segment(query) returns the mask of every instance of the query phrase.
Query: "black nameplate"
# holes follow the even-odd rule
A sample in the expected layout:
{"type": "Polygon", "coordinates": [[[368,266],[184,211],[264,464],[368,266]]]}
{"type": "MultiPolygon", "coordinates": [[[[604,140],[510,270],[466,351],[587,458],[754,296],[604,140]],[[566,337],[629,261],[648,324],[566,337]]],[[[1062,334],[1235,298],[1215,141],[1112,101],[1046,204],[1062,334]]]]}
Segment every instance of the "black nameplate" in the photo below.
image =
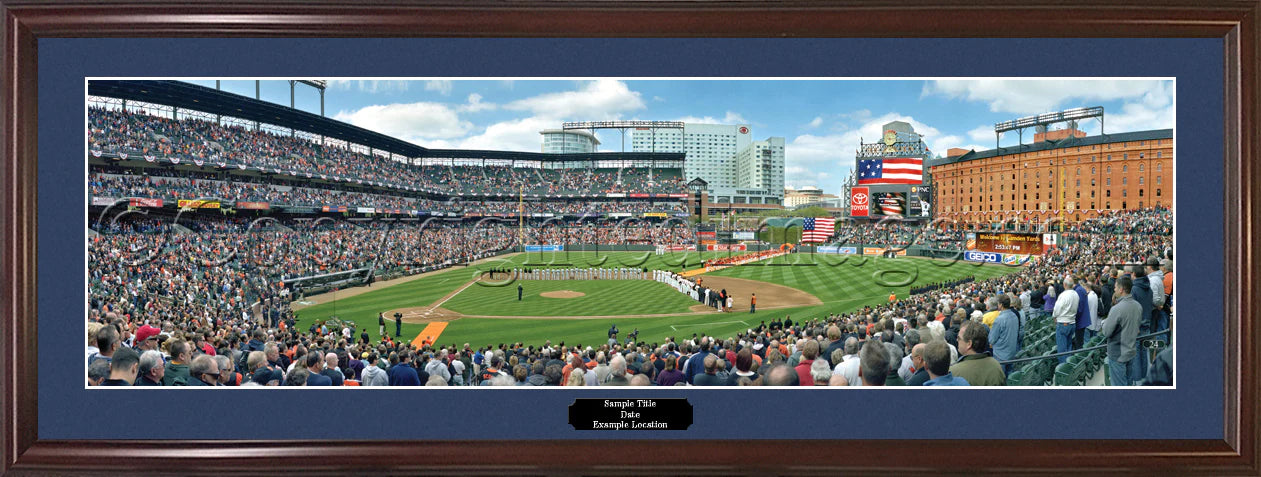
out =
{"type": "Polygon", "coordinates": [[[685,398],[610,399],[577,399],[569,406],[569,422],[575,430],[685,430],[693,423],[693,407],[685,398]]]}

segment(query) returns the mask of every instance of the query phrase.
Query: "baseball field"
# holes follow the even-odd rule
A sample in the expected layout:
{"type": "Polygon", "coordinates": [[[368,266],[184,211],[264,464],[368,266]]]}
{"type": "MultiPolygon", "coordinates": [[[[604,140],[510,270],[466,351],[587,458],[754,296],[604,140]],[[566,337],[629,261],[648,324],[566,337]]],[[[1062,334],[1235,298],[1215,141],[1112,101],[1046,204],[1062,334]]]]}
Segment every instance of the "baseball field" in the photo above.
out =
{"type": "Polygon", "coordinates": [[[606,342],[606,331],[614,323],[625,333],[638,328],[640,340],[652,342],[668,337],[705,333],[724,337],[776,318],[809,319],[887,302],[891,291],[904,299],[911,287],[972,276],[980,280],[1020,270],[1014,267],[900,257],[896,259],[831,255],[793,254],[699,275],[702,285],[734,295],[733,312],[720,312],[699,303],[664,284],[648,280],[506,280],[502,274],[486,275],[489,269],[622,268],[681,271],[700,268],[702,260],[726,256],[729,252],[672,252],[660,257],[652,252],[521,252],[483,260],[474,264],[306,298],[293,304],[301,326],[335,315],[367,328],[374,339],[378,338],[377,313],[386,312],[388,333],[394,334],[393,313],[403,314],[402,339],[410,341],[423,333],[437,337],[436,343],[480,346],[514,342],[541,344],[546,340],[586,345],[606,342]],[[757,312],[749,313],[752,294],[757,294],[757,312]]]}

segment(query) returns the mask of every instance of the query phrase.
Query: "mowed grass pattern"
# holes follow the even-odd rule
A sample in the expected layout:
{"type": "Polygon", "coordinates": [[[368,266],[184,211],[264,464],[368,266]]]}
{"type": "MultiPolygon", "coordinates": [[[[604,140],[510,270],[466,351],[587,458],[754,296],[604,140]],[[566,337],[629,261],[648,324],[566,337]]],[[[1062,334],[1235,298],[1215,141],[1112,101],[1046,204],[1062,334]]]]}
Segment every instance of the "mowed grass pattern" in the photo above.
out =
{"type": "Polygon", "coordinates": [[[646,280],[539,280],[535,281],[522,281],[499,287],[485,286],[475,284],[467,288],[443,304],[443,308],[469,315],[514,316],[585,316],[684,313],[697,302],[662,283],[646,280]],[[573,298],[553,298],[540,296],[541,293],[566,290],[584,293],[585,296],[573,298]],[[522,300],[518,301],[517,283],[524,287],[522,300]]]}
{"type": "Polygon", "coordinates": [[[828,305],[862,304],[844,309],[844,311],[872,303],[870,298],[878,298],[887,303],[887,297],[892,292],[903,299],[909,295],[910,288],[972,276],[980,281],[1004,274],[1019,271],[1021,268],[998,265],[981,265],[964,261],[953,262],[911,258],[886,259],[882,258],[828,255],[792,254],[765,261],[722,270],[708,274],[763,281],[783,285],[811,293],[828,305]]]}
{"type": "MultiPolygon", "coordinates": [[[[759,280],[800,289],[821,299],[824,304],[747,313],[747,308],[733,313],[709,313],[653,318],[535,320],[506,318],[463,318],[452,322],[438,340],[440,344],[461,344],[468,342],[476,346],[512,342],[541,344],[545,341],[590,344],[605,343],[607,329],[615,322],[624,333],[638,327],[642,341],[657,342],[668,336],[680,337],[703,333],[725,337],[767,321],[790,314],[795,321],[855,310],[864,306],[886,303],[890,290],[905,298],[910,287],[972,276],[979,280],[1017,271],[1021,268],[908,258],[888,259],[830,255],[793,254],[763,263],[804,265],[800,266],[776,266],[746,265],[711,273],[715,275],[759,280]],[[874,277],[884,270],[882,281],[874,277]],[[887,273],[898,269],[906,273],[887,273]]],[[[700,259],[727,256],[726,252],[655,255],[651,252],[526,253],[472,267],[461,267],[412,282],[337,301],[337,314],[367,327],[375,333],[377,312],[393,309],[428,305],[471,281],[477,271],[530,264],[535,268],[550,268],[538,264],[552,263],[557,268],[607,267],[621,267],[678,270],[698,267],[700,259]]],[[[522,304],[521,313],[508,311],[516,299],[515,284],[502,290],[474,290],[475,284],[442,305],[469,314],[511,316],[580,316],[654,314],[627,304],[634,294],[621,289],[627,285],[609,286],[613,281],[581,282],[599,290],[592,294],[577,286],[554,288],[581,291],[591,296],[610,294],[622,300],[595,299],[592,306],[609,308],[563,312],[522,304]]],[[[331,303],[300,310],[301,327],[333,313],[331,303]]],[[[564,307],[578,299],[543,299],[537,295],[547,283],[560,284],[568,282],[529,281],[525,285],[550,307],[564,307]]],[[[684,313],[694,301],[660,284],[663,295],[679,299],[684,313]]],[[[425,326],[404,324],[403,337],[414,338],[425,326]]],[[[654,294],[643,302],[663,300],[660,294],[654,294]]],[[[386,326],[393,333],[393,323],[386,326]]]]}

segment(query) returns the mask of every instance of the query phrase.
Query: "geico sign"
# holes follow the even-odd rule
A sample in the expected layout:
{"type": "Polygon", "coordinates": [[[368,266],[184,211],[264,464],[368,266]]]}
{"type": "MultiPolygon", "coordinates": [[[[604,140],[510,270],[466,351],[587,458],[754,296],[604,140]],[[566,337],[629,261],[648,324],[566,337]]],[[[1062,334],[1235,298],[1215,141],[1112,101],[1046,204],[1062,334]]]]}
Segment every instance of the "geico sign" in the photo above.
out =
{"type": "Polygon", "coordinates": [[[1001,263],[1003,255],[996,253],[970,251],[965,253],[965,260],[970,261],[980,262],[1001,263]]]}

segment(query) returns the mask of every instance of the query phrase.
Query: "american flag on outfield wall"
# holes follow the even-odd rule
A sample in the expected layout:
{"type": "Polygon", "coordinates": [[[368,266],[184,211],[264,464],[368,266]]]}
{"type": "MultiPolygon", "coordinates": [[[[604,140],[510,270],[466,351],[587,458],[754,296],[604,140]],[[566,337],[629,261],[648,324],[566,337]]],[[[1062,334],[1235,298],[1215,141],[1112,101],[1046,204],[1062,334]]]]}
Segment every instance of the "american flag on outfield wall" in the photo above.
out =
{"type": "Polygon", "coordinates": [[[834,234],[834,218],[805,218],[803,221],[802,243],[818,242],[823,243],[834,234]]]}
{"type": "Polygon", "coordinates": [[[923,180],[923,160],[918,158],[886,158],[884,159],[865,159],[859,161],[858,174],[858,184],[863,185],[896,184],[921,184],[923,180]]]}

